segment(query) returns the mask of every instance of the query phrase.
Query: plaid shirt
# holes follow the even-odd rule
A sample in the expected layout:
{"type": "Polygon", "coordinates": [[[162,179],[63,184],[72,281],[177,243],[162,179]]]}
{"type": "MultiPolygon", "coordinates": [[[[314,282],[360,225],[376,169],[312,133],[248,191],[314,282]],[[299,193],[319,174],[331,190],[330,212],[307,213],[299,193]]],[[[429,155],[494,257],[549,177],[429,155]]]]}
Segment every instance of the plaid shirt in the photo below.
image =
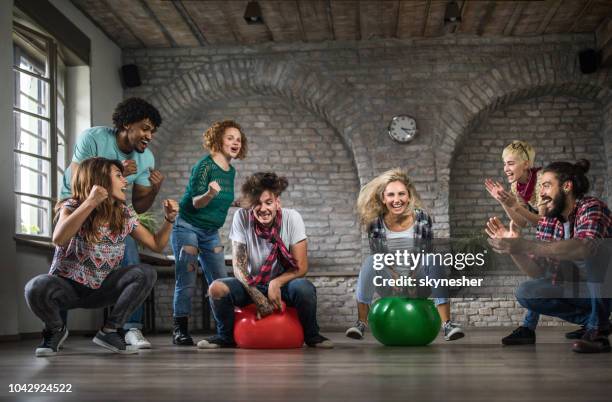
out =
{"type": "MultiPolygon", "coordinates": [[[[594,197],[586,196],[577,200],[574,208],[568,218],[570,229],[569,239],[593,239],[612,238],[612,215],[606,204],[602,201],[594,197]]],[[[565,239],[565,232],[563,222],[557,218],[541,217],[538,223],[536,235],[536,239],[542,241],[557,241],[565,239]]],[[[555,281],[557,272],[560,264],[559,260],[546,258],[546,262],[553,266],[553,281],[555,281]]]]}
{"type": "MultiPolygon", "coordinates": [[[[420,209],[415,209],[414,237],[416,249],[422,249],[426,251],[430,250],[433,237],[432,224],[432,220],[429,215],[420,209]]],[[[380,216],[372,222],[368,230],[368,237],[370,246],[370,250],[372,254],[389,252],[385,228],[383,220],[383,216],[380,216]]]]}

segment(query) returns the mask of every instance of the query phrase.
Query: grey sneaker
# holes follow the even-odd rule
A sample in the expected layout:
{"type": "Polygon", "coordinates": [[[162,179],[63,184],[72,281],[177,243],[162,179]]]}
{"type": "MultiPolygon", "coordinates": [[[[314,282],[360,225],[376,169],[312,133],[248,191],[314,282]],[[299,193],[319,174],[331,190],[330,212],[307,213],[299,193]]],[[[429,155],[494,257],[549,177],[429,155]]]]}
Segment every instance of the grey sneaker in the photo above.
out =
{"type": "Polygon", "coordinates": [[[350,338],[360,340],[364,337],[366,329],[366,325],[363,321],[359,320],[355,323],[355,325],[351,327],[346,330],[345,335],[350,338]]]}
{"type": "Polygon", "coordinates": [[[451,341],[459,339],[464,337],[465,335],[461,327],[457,324],[456,324],[449,320],[443,324],[444,337],[446,341],[451,341]]]}
{"type": "Polygon", "coordinates": [[[40,345],[36,348],[35,352],[35,356],[40,357],[51,356],[56,355],[58,351],[68,336],[68,331],[65,326],[58,330],[49,330],[45,328],[42,333],[43,339],[40,345]]]}
{"type": "Polygon", "coordinates": [[[125,341],[124,337],[119,331],[106,333],[102,330],[99,330],[93,339],[94,343],[116,353],[123,354],[133,354],[138,353],[138,349],[130,345],[128,346],[125,341]]]}

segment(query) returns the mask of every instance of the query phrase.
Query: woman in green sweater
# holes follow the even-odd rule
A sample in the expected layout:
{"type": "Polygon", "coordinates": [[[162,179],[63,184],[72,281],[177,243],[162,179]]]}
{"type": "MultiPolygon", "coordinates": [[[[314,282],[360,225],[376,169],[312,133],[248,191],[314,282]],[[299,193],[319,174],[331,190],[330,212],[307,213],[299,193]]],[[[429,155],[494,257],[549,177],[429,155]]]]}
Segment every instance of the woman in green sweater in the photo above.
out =
{"type": "Polygon", "coordinates": [[[193,341],[188,331],[188,320],[191,310],[191,299],[195,291],[198,262],[209,285],[214,280],[227,276],[222,243],[217,230],[223,226],[229,209],[234,199],[234,187],[235,169],[230,163],[232,159],[244,159],[247,151],[247,140],[239,124],[229,120],[214,123],[204,134],[204,147],[211,153],[200,159],[192,169],[190,178],[180,205],[180,211],[172,232],[171,242],[176,263],[175,267],[174,320],[173,343],[177,345],[194,345],[193,341]]]}

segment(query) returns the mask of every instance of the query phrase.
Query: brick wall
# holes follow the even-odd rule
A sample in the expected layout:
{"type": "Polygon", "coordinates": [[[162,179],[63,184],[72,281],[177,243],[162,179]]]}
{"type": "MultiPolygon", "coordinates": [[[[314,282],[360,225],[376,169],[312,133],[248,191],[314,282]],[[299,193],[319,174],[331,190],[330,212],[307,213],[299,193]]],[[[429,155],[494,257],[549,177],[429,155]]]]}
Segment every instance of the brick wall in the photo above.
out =
{"type": "MultiPolygon", "coordinates": [[[[306,202],[294,194],[287,194],[296,207],[332,206],[330,213],[318,214],[304,210],[309,226],[321,235],[310,243],[319,274],[338,268],[358,270],[359,235],[351,208],[360,186],[385,169],[397,166],[408,168],[425,203],[435,217],[436,236],[446,237],[454,227],[479,229],[483,224],[475,219],[461,223],[456,210],[453,186],[460,185],[453,171],[469,138],[484,138],[487,125],[495,128],[504,141],[492,137],[490,147],[496,149],[482,162],[490,174],[500,175],[499,153],[507,138],[513,139],[519,132],[505,132],[504,125],[535,126],[537,131],[522,131],[537,140],[536,147],[550,149],[566,147],[567,157],[583,152],[597,157],[593,172],[610,172],[610,116],[611,82],[608,69],[592,75],[581,75],[574,56],[581,48],[594,46],[592,35],[553,35],[525,38],[478,38],[459,35],[445,38],[400,41],[388,40],[310,44],[272,44],[238,47],[126,50],[123,61],[139,65],[144,86],[126,91],[125,96],[144,96],[160,108],[165,122],[152,147],[163,171],[171,178],[164,187],[164,194],[181,197],[183,181],[199,151],[193,139],[216,117],[230,117],[245,123],[255,143],[267,144],[266,133],[270,129],[291,152],[299,151],[293,141],[310,129],[307,135],[315,140],[302,149],[308,153],[300,166],[317,166],[312,172],[328,172],[331,167],[351,168],[342,172],[346,188],[319,182],[315,191],[339,192],[338,204],[306,202]],[[388,121],[395,114],[408,114],[416,118],[420,135],[410,144],[396,144],[385,135],[388,121]],[[172,147],[193,142],[192,155],[173,166],[172,147]],[[339,264],[324,261],[324,252],[342,260],[339,264]],[[333,152],[333,164],[325,164],[330,147],[333,152]],[[345,223],[333,229],[331,223],[337,218],[345,223]],[[535,105],[545,105],[537,116],[535,105]],[[330,141],[319,144],[314,137],[330,141]],[[349,248],[338,249],[328,244],[349,248]],[[575,130],[583,137],[575,138],[575,130]]],[[[354,276],[313,278],[316,284],[329,290],[320,293],[319,317],[323,326],[346,325],[355,318],[353,302],[354,276]]],[[[520,315],[516,307],[500,301],[514,302],[509,291],[503,301],[483,298],[456,303],[453,308],[459,318],[472,325],[494,324],[515,325],[520,315]]],[[[259,168],[265,154],[254,153],[238,170],[245,173],[259,168]]],[[[596,189],[607,198],[605,183],[599,178],[596,189]]],[[[317,186],[302,180],[311,176],[291,179],[303,186],[317,186]]],[[[274,165],[283,169],[292,164],[280,161],[274,165]]],[[[540,160],[544,163],[545,151],[541,151],[540,160]]]]}

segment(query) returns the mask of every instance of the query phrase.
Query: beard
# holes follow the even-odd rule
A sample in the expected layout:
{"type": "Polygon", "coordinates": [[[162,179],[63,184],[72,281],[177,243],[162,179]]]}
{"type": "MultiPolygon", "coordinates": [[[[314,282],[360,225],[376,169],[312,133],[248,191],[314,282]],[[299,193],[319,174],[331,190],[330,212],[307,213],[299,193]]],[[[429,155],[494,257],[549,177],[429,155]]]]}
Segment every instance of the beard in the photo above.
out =
{"type": "Polygon", "coordinates": [[[567,203],[566,196],[563,192],[559,192],[552,200],[553,208],[548,212],[544,215],[548,218],[561,218],[561,214],[565,208],[567,203]]]}

